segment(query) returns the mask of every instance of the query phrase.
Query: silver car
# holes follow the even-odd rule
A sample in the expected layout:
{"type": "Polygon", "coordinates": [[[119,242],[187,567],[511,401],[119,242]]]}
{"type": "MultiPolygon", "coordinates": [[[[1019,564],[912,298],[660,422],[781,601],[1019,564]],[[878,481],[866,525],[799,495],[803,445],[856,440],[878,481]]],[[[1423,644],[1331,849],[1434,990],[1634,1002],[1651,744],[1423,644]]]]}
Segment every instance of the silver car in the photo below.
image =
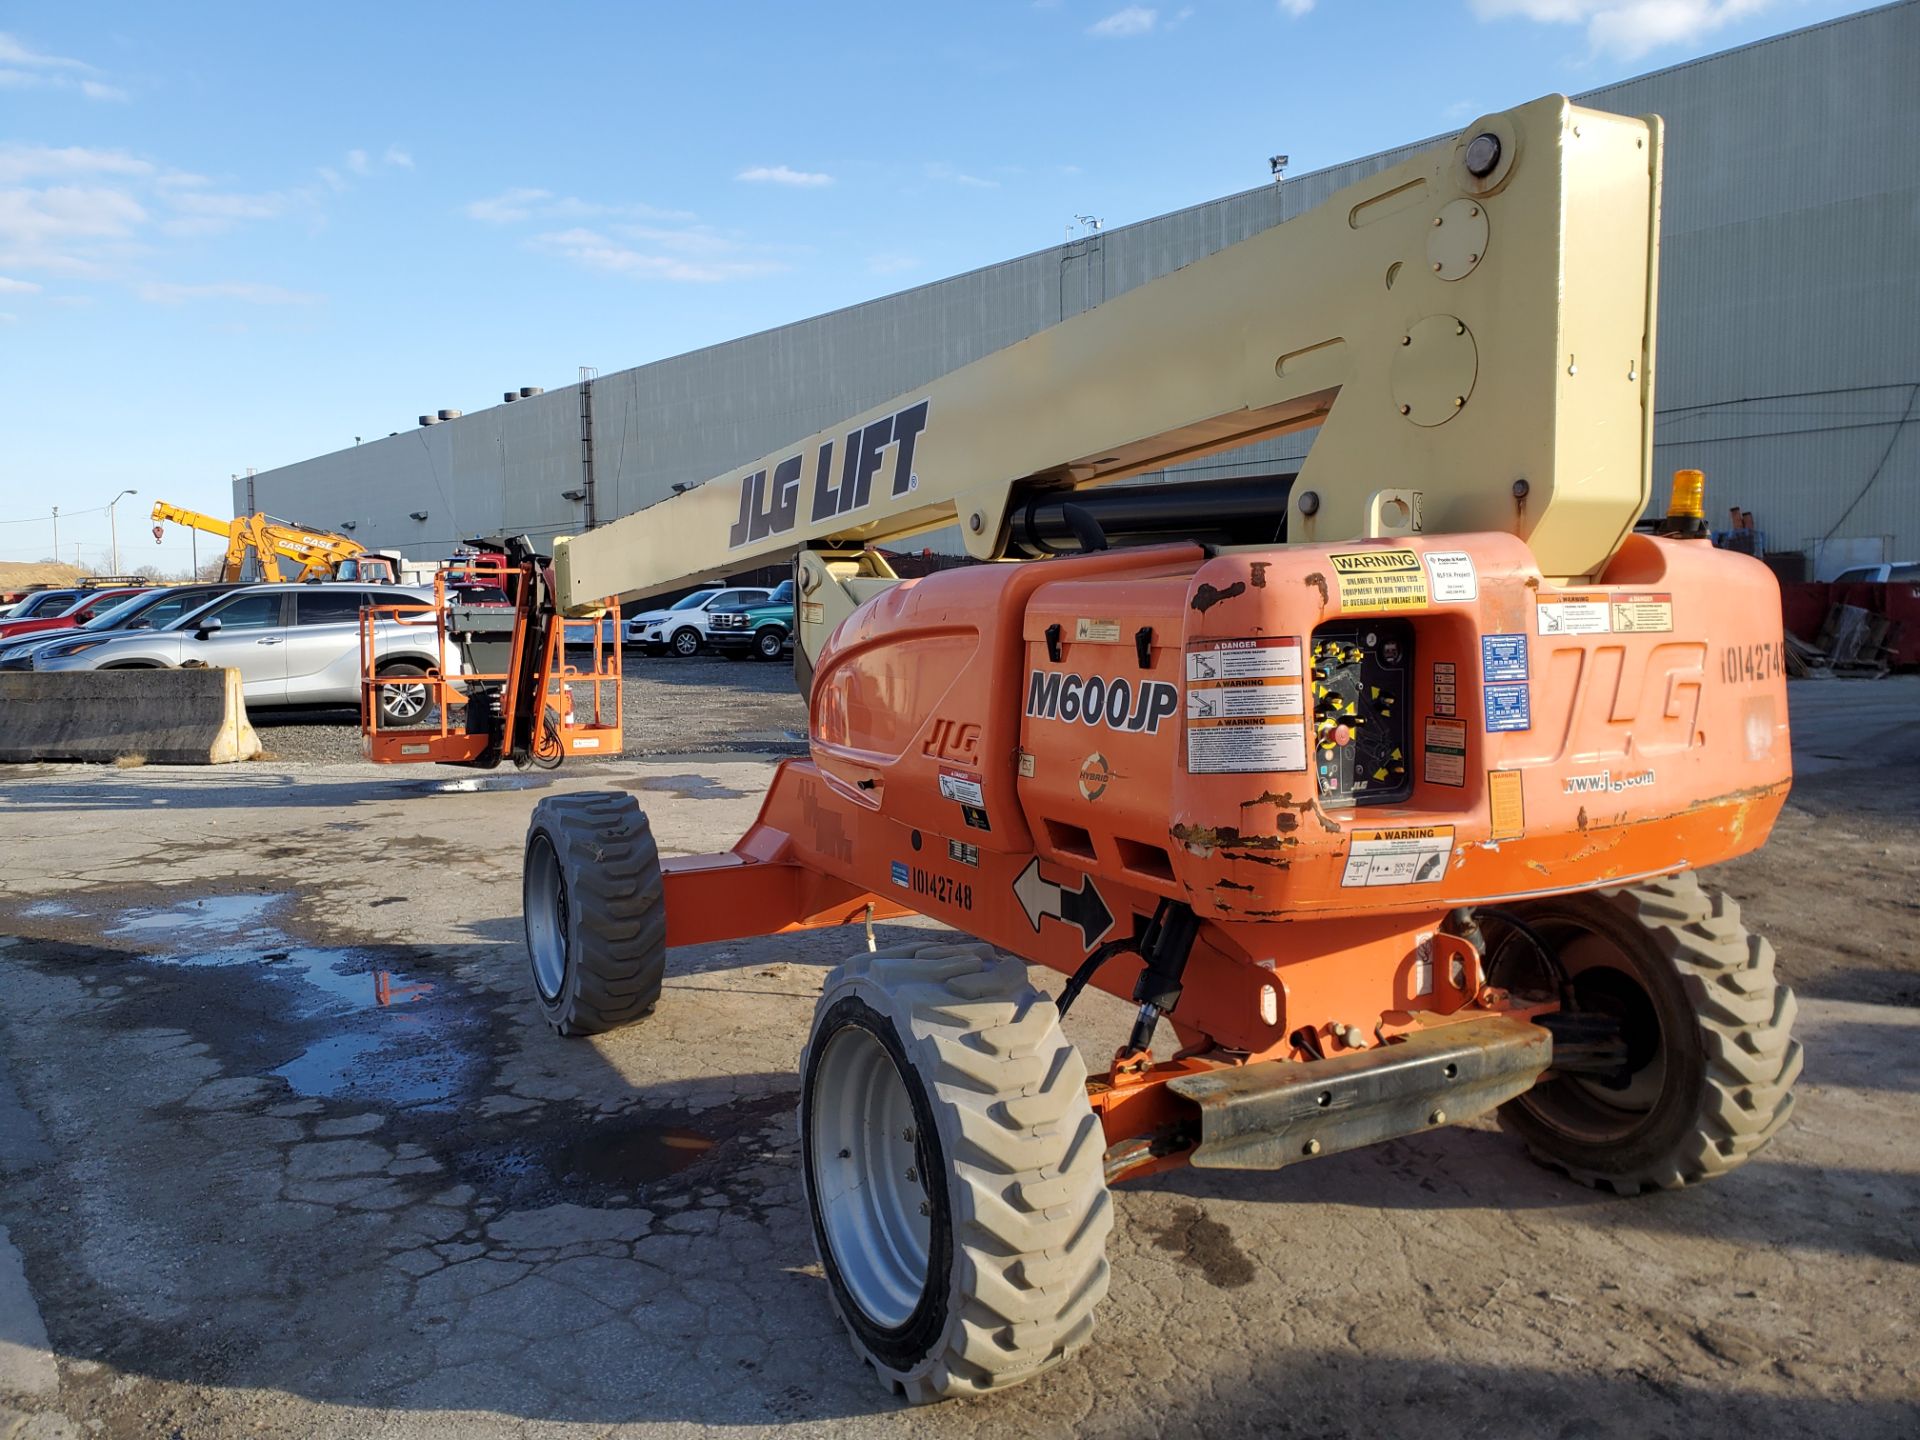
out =
{"type": "MultiPolygon", "coordinates": [[[[359,614],[365,607],[414,603],[431,606],[432,593],[409,587],[308,583],[252,586],[221,597],[160,629],[75,638],[35,653],[35,671],[159,668],[199,665],[238,670],[249,707],[359,705],[361,672],[359,614]]],[[[376,624],[377,674],[424,675],[440,670],[441,661],[430,615],[417,621],[384,617],[376,624]]],[[[425,720],[430,700],[426,685],[379,686],[383,724],[406,725],[425,720]]],[[[446,658],[449,673],[459,673],[458,654],[450,644],[446,658]]]]}

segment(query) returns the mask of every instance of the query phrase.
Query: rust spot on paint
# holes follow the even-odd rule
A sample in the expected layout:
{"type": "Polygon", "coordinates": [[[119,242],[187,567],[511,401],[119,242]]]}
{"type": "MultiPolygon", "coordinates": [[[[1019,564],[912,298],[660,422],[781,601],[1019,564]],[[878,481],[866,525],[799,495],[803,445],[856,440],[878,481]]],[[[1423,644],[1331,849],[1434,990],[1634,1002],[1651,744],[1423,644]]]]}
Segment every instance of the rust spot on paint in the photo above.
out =
{"type": "Polygon", "coordinates": [[[1261,561],[1250,562],[1250,580],[1253,587],[1257,589],[1265,588],[1266,582],[1266,574],[1271,562],[1261,561]]]}
{"type": "Polygon", "coordinates": [[[1204,613],[1213,606],[1225,600],[1233,598],[1245,592],[1246,588],[1245,582],[1237,581],[1221,590],[1205,582],[1199,585],[1190,604],[1196,612],[1204,613]]]}
{"type": "Polygon", "coordinates": [[[1249,884],[1243,884],[1225,879],[1215,882],[1214,889],[1219,890],[1228,890],[1246,892],[1251,892],[1256,888],[1249,884]]]}
{"type": "Polygon", "coordinates": [[[1296,837],[1280,835],[1244,834],[1235,827],[1225,826],[1217,827],[1177,824],[1170,828],[1170,836],[1178,844],[1203,850],[1235,851],[1275,851],[1297,846],[1299,842],[1296,837]]]}
{"type": "Polygon", "coordinates": [[[1583,805],[1579,810],[1576,817],[1576,823],[1577,829],[1583,833],[1587,830],[1588,824],[1588,815],[1583,805]]]}
{"type": "Polygon", "coordinates": [[[1305,577],[1304,583],[1318,590],[1320,597],[1321,605],[1323,609],[1329,604],[1329,591],[1324,575],[1319,572],[1314,572],[1305,577]]]}

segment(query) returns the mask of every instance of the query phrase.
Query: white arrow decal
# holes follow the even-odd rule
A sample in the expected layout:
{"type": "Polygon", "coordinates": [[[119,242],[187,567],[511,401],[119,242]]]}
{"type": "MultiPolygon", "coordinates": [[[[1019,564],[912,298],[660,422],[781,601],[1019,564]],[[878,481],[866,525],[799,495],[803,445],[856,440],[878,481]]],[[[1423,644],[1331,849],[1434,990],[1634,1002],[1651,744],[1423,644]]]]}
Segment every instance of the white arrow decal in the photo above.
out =
{"type": "Polygon", "coordinates": [[[1041,877],[1039,857],[1035,857],[1013,883],[1014,892],[1036,933],[1040,932],[1042,917],[1051,917],[1080,931],[1084,949],[1088,951],[1113,928],[1114,917],[1090,876],[1080,876],[1080,886],[1072,891],[1041,877]]]}

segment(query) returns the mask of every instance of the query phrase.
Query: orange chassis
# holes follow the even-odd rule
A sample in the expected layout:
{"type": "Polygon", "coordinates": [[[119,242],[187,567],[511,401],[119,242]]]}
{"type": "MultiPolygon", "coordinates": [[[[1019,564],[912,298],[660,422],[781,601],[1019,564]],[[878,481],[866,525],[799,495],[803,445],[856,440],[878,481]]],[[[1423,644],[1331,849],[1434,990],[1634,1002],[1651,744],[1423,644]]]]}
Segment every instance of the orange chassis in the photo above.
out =
{"type": "Polygon", "coordinates": [[[1180,1048],[1161,1062],[1132,1043],[1091,1086],[1115,1180],[1185,1163],[1274,1165],[1477,1114],[1533,1085],[1551,1066],[1551,1045],[1533,1020],[1559,1008],[1554,994],[1510,994],[1486,981],[1471,915],[1558,893],[1639,882],[1720,861],[1763,842],[1790,784],[1777,588],[1763,565],[1695,542],[1631,536],[1596,583],[1548,583],[1514,536],[1485,534],[1220,553],[1184,544],[953,571],[891,588],[850,617],[818,659],[811,694],[812,757],[780,766],[755,824],[730,852],[663,862],[669,946],[922,914],[1065,974],[1105,949],[1091,984],[1132,999],[1146,963],[1136,945],[1168,904],[1191,907],[1193,939],[1166,1015],[1180,1048]],[[1404,743],[1379,757],[1386,803],[1344,803],[1320,765],[1349,711],[1318,693],[1315,645],[1375,645],[1391,625],[1404,684],[1404,743]],[[1264,1149],[1208,1133],[1218,1104],[1284,1092],[1286,1147],[1264,1149]],[[1386,1067],[1421,1056],[1396,1086],[1367,1091],[1386,1067]],[[1335,1122],[1368,1103],[1381,1113],[1356,1127],[1335,1122]],[[1473,1087],[1479,1055],[1502,1057],[1473,1087]]]}

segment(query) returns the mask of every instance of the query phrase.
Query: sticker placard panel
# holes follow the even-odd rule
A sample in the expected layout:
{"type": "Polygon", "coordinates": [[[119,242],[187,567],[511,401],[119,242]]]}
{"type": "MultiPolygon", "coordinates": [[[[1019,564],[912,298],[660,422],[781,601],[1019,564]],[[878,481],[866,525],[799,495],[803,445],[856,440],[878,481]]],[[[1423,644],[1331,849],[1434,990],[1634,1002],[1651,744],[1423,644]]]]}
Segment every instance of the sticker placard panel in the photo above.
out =
{"type": "Polygon", "coordinates": [[[1187,769],[1192,774],[1222,774],[1304,770],[1307,766],[1306,712],[1302,674],[1302,653],[1300,637],[1254,637],[1204,642],[1186,652],[1187,769]]]}
{"type": "Polygon", "coordinates": [[[1425,607],[1430,603],[1427,576],[1418,554],[1412,550],[1384,549],[1329,555],[1340,593],[1341,609],[1350,612],[1373,612],[1425,607]]]}
{"type": "Polygon", "coordinates": [[[1426,722],[1423,751],[1424,757],[1424,778],[1429,783],[1458,787],[1464,787],[1466,766],[1466,721],[1434,717],[1426,722]]]}
{"type": "Polygon", "coordinates": [[[1452,825],[1353,831],[1342,877],[1342,887],[1394,886],[1433,883],[1443,879],[1452,851],[1454,832],[1452,825]]]}

